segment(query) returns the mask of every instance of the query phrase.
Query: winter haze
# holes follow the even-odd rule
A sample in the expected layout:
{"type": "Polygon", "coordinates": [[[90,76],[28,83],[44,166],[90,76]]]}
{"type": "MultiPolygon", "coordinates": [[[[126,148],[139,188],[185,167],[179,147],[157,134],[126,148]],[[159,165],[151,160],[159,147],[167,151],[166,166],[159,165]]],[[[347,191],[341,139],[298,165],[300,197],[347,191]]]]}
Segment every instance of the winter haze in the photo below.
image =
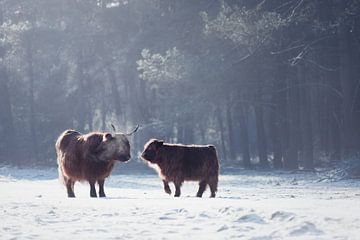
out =
{"type": "Polygon", "coordinates": [[[0,239],[58,239],[63,238],[96,239],[359,239],[360,222],[360,0],[195,0],[0,0],[0,239]],[[138,131],[129,136],[131,160],[126,163],[117,161],[111,175],[105,182],[106,198],[90,198],[90,187],[86,181],[74,183],[76,198],[67,198],[66,188],[58,177],[55,143],[60,134],[69,128],[84,134],[98,131],[109,139],[114,132],[113,123],[117,132],[128,133],[140,124],[138,131]],[[184,182],[180,198],[174,198],[175,186],[170,182],[172,195],[165,194],[162,180],[140,157],[145,143],[153,137],[172,144],[210,144],[216,147],[220,164],[219,187],[215,198],[209,198],[211,191],[207,188],[202,198],[195,197],[199,187],[198,182],[184,182]]]}

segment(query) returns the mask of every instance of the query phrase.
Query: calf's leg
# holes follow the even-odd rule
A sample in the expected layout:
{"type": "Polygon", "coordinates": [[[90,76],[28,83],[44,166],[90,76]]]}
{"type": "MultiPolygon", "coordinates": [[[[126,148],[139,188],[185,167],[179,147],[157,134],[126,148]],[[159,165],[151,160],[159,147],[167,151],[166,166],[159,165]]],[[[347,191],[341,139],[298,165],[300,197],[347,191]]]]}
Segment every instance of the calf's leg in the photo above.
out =
{"type": "Polygon", "coordinates": [[[99,190],[99,197],[106,197],[104,190],[104,184],[105,180],[103,178],[102,180],[98,180],[99,190]]]}
{"type": "Polygon", "coordinates": [[[167,194],[171,194],[171,190],[167,181],[165,180],[163,180],[164,190],[167,194]]]}
{"type": "Polygon", "coordinates": [[[95,197],[96,199],[97,195],[95,187],[95,182],[97,181],[93,180],[89,180],[90,188],[90,195],[91,197],[95,197]]]}
{"type": "Polygon", "coordinates": [[[214,198],[216,195],[218,183],[218,177],[215,177],[210,180],[209,181],[209,186],[211,191],[211,195],[210,197],[214,198]]]}
{"type": "Polygon", "coordinates": [[[207,183],[207,182],[203,180],[199,182],[199,188],[196,196],[201,198],[202,196],[202,195],[206,189],[207,183]]]}
{"type": "Polygon", "coordinates": [[[175,195],[173,196],[178,197],[181,195],[181,190],[180,190],[182,182],[178,181],[176,181],[174,182],[175,188],[175,195]]]}

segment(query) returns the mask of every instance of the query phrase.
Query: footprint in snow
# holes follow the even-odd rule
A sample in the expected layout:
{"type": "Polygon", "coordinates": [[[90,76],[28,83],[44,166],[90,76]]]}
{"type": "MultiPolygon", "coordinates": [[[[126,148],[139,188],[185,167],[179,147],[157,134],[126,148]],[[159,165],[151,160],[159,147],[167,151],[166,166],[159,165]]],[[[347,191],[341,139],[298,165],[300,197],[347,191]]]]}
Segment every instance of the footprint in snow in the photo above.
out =
{"type": "Polygon", "coordinates": [[[255,223],[260,224],[264,224],[266,223],[261,217],[256,214],[249,214],[245,215],[237,219],[236,222],[242,223],[247,222],[255,223]]]}
{"type": "Polygon", "coordinates": [[[229,215],[234,214],[234,212],[238,212],[243,211],[243,208],[236,208],[236,209],[232,207],[223,207],[225,208],[220,208],[218,211],[219,213],[229,215]]]}
{"type": "Polygon", "coordinates": [[[210,218],[210,216],[204,212],[203,212],[198,215],[201,217],[206,218],[210,218]]]}
{"type": "Polygon", "coordinates": [[[218,211],[221,213],[225,213],[229,211],[231,208],[232,207],[223,207],[225,208],[220,208],[218,211]]]}
{"type": "Polygon", "coordinates": [[[217,231],[218,232],[220,232],[228,229],[230,228],[226,225],[224,225],[220,227],[217,231]]]}
{"type": "Polygon", "coordinates": [[[328,217],[324,218],[325,221],[332,222],[339,222],[342,220],[339,218],[333,218],[328,217]]]}
{"type": "Polygon", "coordinates": [[[176,215],[189,213],[188,212],[186,209],[182,208],[178,209],[174,209],[169,212],[168,212],[163,215],[176,215]]]}
{"type": "Polygon", "coordinates": [[[271,216],[271,220],[286,221],[291,221],[297,216],[293,213],[281,211],[278,211],[274,212],[271,216]]]}
{"type": "Polygon", "coordinates": [[[272,237],[268,236],[256,236],[249,239],[252,240],[269,240],[274,239],[272,237]]]}
{"type": "Polygon", "coordinates": [[[179,208],[181,209],[175,209],[174,211],[177,213],[185,213],[189,212],[185,209],[183,208],[179,208]]]}
{"type": "Polygon", "coordinates": [[[198,227],[193,227],[192,230],[199,231],[197,230],[202,230],[202,228],[198,227]]]}
{"type": "Polygon", "coordinates": [[[101,217],[112,217],[113,215],[114,214],[106,213],[104,214],[102,214],[101,217]]]}
{"type": "Polygon", "coordinates": [[[290,231],[289,235],[292,236],[310,235],[318,235],[323,234],[323,231],[319,230],[313,223],[309,222],[305,221],[307,222],[304,222],[298,226],[296,226],[290,231]]]}
{"type": "Polygon", "coordinates": [[[48,214],[53,215],[55,215],[55,211],[51,210],[48,212],[48,214]]]}
{"type": "Polygon", "coordinates": [[[175,220],[177,219],[172,217],[166,216],[168,214],[164,214],[166,215],[164,216],[159,217],[159,220],[175,220]]]}

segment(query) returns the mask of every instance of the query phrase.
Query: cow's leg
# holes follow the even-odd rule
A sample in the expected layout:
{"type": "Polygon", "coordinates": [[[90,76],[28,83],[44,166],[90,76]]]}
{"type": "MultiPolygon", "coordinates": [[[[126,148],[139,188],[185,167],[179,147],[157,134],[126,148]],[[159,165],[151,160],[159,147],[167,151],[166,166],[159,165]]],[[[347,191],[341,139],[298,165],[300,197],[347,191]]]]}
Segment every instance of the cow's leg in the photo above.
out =
{"type": "Polygon", "coordinates": [[[90,195],[91,197],[95,197],[96,199],[97,195],[95,187],[95,182],[97,181],[93,180],[89,180],[90,188],[90,195]]]}
{"type": "Polygon", "coordinates": [[[199,182],[199,188],[196,196],[201,198],[203,194],[206,189],[207,183],[207,182],[203,180],[199,182]]]}
{"type": "Polygon", "coordinates": [[[99,197],[106,197],[104,190],[104,184],[105,180],[103,178],[102,180],[98,180],[99,190],[99,197]]]}
{"type": "Polygon", "coordinates": [[[217,176],[209,180],[209,186],[211,191],[211,195],[210,197],[214,198],[216,194],[217,190],[218,182],[218,178],[217,176]]]}
{"type": "Polygon", "coordinates": [[[75,182],[70,179],[68,179],[64,177],[65,182],[67,190],[67,194],[69,198],[73,198],[75,197],[74,190],[74,184],[75,182]]]}
{"type": "Polygon", "coordinates": [[[171,194],[171,190],[169,186],[168,181],[164,180],[163,180],[164,190],[167,194],[171,194]]]}
{"type": "Polygon", "coordinates": [[[176,181],[174,182],[175,188],[175,195],[173,196],[178,197],[179,197],[181,193],[181,190],[180,190],[182,183],[181,181],[176,181]]]}

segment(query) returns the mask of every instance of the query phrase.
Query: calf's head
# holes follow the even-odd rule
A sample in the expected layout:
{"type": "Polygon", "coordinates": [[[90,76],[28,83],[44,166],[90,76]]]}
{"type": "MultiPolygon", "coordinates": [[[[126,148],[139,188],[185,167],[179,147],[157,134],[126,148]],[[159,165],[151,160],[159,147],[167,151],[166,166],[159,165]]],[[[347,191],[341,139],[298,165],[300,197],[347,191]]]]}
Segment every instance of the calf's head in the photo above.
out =
{"type": "Polygon", "coordinates": [[[161,148],[164,142],[165,141],[155,139],[151,139],[144,145],[144,149],[141,155],[141,158],[146,161],[148,161],[152,163],[156,163],[156,156],[159,149],[160,148],[161,148]]]}

